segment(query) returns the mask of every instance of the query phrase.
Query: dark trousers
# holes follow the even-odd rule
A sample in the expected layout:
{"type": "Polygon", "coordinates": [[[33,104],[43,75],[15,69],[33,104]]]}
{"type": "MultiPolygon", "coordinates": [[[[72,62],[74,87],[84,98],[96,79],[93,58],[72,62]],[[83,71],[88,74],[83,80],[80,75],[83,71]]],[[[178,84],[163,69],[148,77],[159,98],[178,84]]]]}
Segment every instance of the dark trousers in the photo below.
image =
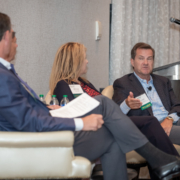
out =
{"type": "Polygon", "coordinates": [[[179,156],[178,152],[177,152],[172,143],[170,139],[165,132],[161,126],[158,120],[153,116],[131,116],[130,118],[139,129],[147,138],[154,146],[163,151],[169,154],[170,154],[174,155],[179,156]]]}

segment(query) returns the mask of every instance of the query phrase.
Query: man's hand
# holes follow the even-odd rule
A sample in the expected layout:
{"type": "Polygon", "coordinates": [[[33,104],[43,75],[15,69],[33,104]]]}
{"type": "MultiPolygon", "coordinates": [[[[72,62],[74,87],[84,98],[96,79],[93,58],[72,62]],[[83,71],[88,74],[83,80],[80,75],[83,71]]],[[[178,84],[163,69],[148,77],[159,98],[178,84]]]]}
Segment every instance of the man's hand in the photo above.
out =
{"type": "Polygon", "coordinates": [[[135,99],[133,93],[131,92],[130,91],[129,95],[125,101],[128,106],[132,109],[139,109],[142,105],[141,101],[139,99],[135,99]]]}
{"type": "Polygon", "coordinates": [[[87,116],[83,118],[82,118],[84,125],[82,130],[87,131],[91,131],[89,130],[95,131],[102,127],[102,126],[104,123],[102,115],[96,114],[92,114],[88,116],[87,116]]]}
{"type": "Polygon", "coordinates": [[[169,136],[170,134],[173,123],[172,120],[165,118],[167,119],[163,119],[165,120],[161,123],[161,125],[167,135],[169,136]]]}
{"type": "Polygon", "coordinates": [[[52,110],[61,108],[61,106],[57,105],[51,105],[46,107],[50,108],[48,109],[52,109],[52,110]]]}

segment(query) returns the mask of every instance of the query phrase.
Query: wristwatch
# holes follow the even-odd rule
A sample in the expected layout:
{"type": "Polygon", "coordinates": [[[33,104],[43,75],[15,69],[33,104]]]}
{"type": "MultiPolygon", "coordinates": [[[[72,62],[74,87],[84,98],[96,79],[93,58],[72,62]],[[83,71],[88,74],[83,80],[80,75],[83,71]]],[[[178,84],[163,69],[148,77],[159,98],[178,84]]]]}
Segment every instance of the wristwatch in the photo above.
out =
{"type": "Polygon", "coordinates": [[[174,121],[174,119],[170,116],[165,117],[170,120],[172,120],[173,123],[174,121]]]}

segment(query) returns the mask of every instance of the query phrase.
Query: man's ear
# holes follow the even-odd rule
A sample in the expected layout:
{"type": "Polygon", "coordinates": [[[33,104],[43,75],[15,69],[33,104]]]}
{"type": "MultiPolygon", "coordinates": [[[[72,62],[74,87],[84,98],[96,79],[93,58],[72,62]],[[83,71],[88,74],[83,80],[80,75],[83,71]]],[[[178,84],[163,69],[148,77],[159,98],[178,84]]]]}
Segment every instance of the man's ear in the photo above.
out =
{"type": "Polygon", "coordinates": [[[2,39],[6,40],[7,39],[10,32],[7,30],[4,34],[2,38],[2,39]]]}
{"type": "Polygon", "coordinates": [[[131,58],[131,64],[134,68],[134,59],[131,58]]]}
{"type": "Polygon", "coordinates": [[[5,40],[6,32],[5,32],[2,37],[2,40],[5,40]]]}

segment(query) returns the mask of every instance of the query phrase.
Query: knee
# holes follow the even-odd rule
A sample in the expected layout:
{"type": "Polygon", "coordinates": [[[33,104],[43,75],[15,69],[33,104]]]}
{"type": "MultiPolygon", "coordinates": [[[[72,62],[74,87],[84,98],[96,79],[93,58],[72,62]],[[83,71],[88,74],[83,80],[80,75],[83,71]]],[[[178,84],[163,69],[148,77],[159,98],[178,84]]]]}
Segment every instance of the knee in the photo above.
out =
{"type": "Polygon", "coordinates": [[[100,104],[104,104],[109,102],[107,101],[112,101],[110,99],[105,96],[101,95],[96,96],[94,97],[98,102],[99,100],[100,104]]]}
{"type": "Polygon", "coordinates": [[[159,125],[160,124],[157,118],[153,116],[150,116],[150,121],[154,124],[158,124],[159,125]]]}
{"type": "Polygon", "coordinates": [[[143,116],[139,117],[142,118],[144,122],[146,122],[147,124],[147,122],[152,124],[153,123],[159,123],[159,122],[156,117],[152,116],[143,116]]]}
{"type": "Polygon", "coordinates": [[[93,97],[100,102],[104,99],[106,98],[108,98],[102,95],[98,95],[98,96],[93,97]]]}
{"type": "Polygon", "coordinates": [[[146,125],[154,127],[157,126],[161,125],[160,124],[156,117],[152,116],[142,116],[140,117],[141,121],[142,123],[143,121],[144,126],[146,123],[146,125]]]}

